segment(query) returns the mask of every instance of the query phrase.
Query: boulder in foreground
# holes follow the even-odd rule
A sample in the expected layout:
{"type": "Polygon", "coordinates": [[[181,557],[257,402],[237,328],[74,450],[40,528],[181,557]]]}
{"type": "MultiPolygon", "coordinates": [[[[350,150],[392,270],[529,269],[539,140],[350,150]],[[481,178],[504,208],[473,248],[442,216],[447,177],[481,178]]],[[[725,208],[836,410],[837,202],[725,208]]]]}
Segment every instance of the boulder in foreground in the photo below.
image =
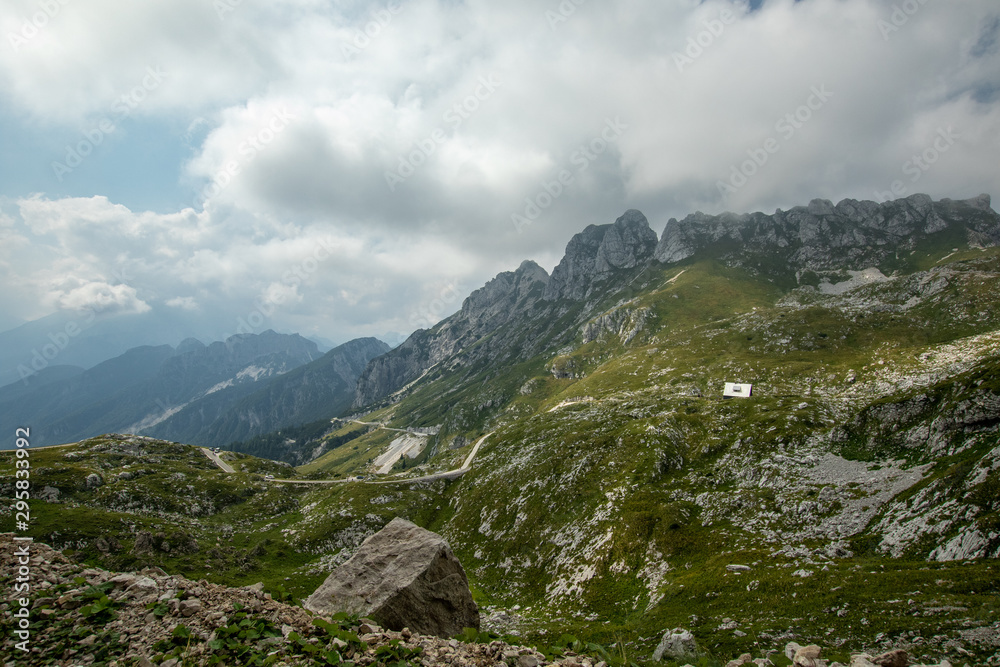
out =
{"type": "Polygon", "coordinates": [[[305,608],[318,614],[327,615],[344,612],[372,618],[383,626],[397,631],[406,627],[415,632],[446,637],[456,636],[466,627],[479,628],[479,612],[470,592],[465,572],[446,541],[438,535],[397,517],[379,532],[365,540],[355,555],[331,573],[327,579],[304,603],[305,608]]]}

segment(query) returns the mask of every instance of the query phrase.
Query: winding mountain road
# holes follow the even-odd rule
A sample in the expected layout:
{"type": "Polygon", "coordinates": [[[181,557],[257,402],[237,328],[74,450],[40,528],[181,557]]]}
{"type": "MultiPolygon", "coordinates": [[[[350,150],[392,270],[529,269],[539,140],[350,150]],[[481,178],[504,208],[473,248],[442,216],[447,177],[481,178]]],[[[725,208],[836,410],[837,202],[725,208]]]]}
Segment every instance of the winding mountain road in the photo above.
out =
{"type": "MultiPolygon", "coordinates": [[[[402,478],[387,480],[362,481],[361,483],[376,485],[401,484],[408,484],[435,481],[445,479],[455,479],[462,476],[469,471],[482,444],[494,432],[490,432],[479,438],[460,468],[415,478],[402,478]]],[[[277,483],[304,484],[333,484],[344,483],[357,480],[346,479],[330,480],[306,480],[274,479],[269,481],[277,483]]]]}

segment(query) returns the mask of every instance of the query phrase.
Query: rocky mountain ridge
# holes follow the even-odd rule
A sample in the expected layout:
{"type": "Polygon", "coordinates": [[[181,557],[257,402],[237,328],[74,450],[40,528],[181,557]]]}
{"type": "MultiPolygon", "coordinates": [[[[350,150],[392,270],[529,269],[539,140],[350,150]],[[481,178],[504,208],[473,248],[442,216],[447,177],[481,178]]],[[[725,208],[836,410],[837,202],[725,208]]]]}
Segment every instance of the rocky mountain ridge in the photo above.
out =
{"type": "Polygon", "coordinates": [[[959,239],[970,244],[986,247],[1000,244],[1000,234],[988,194],[962,201],[945,199],[935,203],[928,195],[916,194],[904,199],[881,203],[846,199],[835,205],[830,201],[817,199],[808,204],[769,215],[758,213],[737,215],[729,213],[715,216],[695,213],[681,220],[670,219],[655,250],[655,258],[665,264],[677,263],[705,251],[718,253],[731,259],[760,253],[776,256],[792,270],[839,271],[898,265],[900,251],[909,252],[928,236],[954,229],[959,239]]]}
{"type": "Polygon", "coordinates": [[[465,300],[462,310],[431,329],[417,331],[397,349],[371,363],[361,375],[353,408],[363,408],[390,396],[446,360],[454,362],[488,335],[500,335],[501,326],[516,320],[533,331],[535,321],[560,317],[571,311],[574,329],[596,314],[587,297],[599,294],[609,278],[616,275],[626,283],[647,268],[680,265],[701,257],[713,257],[733,266],[743,267],[790,286],[823,280],[815,272],[836,274],[878,266],[886,274],[911,268],[907,256],[929,238],[948,236],[950,242],[988,248],[1000,244],[1000,217],[992,209],[989,194],[962,201],[945,199],[935,203],[927,195],[917,194],[904,199],[882,203],[846,199],[837,204],[819,199],[786,212],[708,215],[697,213],[669,221],[658,241],[644,214],[631,208],[612,224],[591,225],[570,240],[564,256],[550,276],[533,262],[525,261],[517,271],[503,273],[465,300]],[[541,288],[541,294],[528,298],[534,287],[541,288]]]}

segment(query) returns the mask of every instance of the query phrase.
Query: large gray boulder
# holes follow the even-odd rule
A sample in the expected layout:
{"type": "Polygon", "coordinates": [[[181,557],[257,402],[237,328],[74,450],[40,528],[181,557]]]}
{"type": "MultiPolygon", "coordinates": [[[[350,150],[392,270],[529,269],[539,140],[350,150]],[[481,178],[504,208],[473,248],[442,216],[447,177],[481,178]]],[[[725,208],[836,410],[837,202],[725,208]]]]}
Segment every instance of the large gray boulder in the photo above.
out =
{"type": "Polygon", "coordinates": [[[466,627],[479,628],[479,611],[472,598],[465,572],[446,541],[438,535],[401,518],[395,518],[382,530],[365,540],[355,555],[331,573],[327,579],[304,603],[304,608],[321,615],[345,612],[371,618],[383,626],[398,631],[405,627],[422,634],[450,637],[457,635],[466,627]]]}

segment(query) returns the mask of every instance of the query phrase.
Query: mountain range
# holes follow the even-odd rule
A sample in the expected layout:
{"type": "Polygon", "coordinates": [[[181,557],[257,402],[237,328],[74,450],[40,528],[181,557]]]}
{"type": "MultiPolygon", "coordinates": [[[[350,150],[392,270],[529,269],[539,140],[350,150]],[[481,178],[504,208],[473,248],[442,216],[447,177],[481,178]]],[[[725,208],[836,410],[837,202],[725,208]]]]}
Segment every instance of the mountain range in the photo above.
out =
{"type": "MultiPolygon", "coordinates": [[[[260,579],[302,598],[368,537],[399,516],[444,535],[465,568],[486,629],[547,645],[568,633],[648,661],[664,632],[680,628],[694,636],[705,665],[715,656],[765,653],[791,640],[832,647],[832,654],[904,648],[922,659],[989,664],[1000,657],[1000,375],[1000,218],[985,195],[960,202],[917,195],[891,202],[823,201],[768,214],[693,215],[668,222],[658,238],[641,212],[629,210],[612,223],[588,226],[572,238],[552,274],[529,260],[471,293],[458,312],[389,351],[373,343],[341,365],[305,362],[241,396],[218,423],[239,434],[246,424],[277,424],[292,414],[321,422],[244,439],[271,448],[293,439],[303,463],[293,468],[232,451],[223,455],[237,472],[226,474],[190,447],[139,436],[115,435],[32,454],[38,537],[74,551],[75,557],[115,569],[152,566],[240,586],[260,579]],[[340,387],[326,403],[352,419],[303,407],[322,386],[340,387]],[[329,366],[358,370],[355,383],[329,382],[329,366]],[[723,398],[726,384],[747,388],[743,398],[723,398]],[[265,481],[263,473],[299,482],[265,481]]],[[[154,378],[178,351],[134,350],[154,378]]],[[[13,492],[14,476],[1,474],[0,496],[13,492]]],[[[224,383],[245,368],[233,363],[214,383],[224,383]]],[[[48,391],[84,376],[52,376],[48,391]]]]}
{"type": "Polygon", "coordinates": [[[157,435],[165,439],[217,446],[250,436],[339,414],[353,399],[355,381],[369,359],[390,349],[376,339],[358,339],[321,355],[315,343],[296,335],[278,334],[270,330],[259,334],[239,334],[207,346],[195,339],[186,339],[175,348],[168,345],[139,347],[87,369],[62,365],[46,367],[26,382],[17,381],[0,389],[1,421],[9,430],[25,423],[46,425],[36,429],[38,445],[56,444],[116,431],[157,435]]]}

